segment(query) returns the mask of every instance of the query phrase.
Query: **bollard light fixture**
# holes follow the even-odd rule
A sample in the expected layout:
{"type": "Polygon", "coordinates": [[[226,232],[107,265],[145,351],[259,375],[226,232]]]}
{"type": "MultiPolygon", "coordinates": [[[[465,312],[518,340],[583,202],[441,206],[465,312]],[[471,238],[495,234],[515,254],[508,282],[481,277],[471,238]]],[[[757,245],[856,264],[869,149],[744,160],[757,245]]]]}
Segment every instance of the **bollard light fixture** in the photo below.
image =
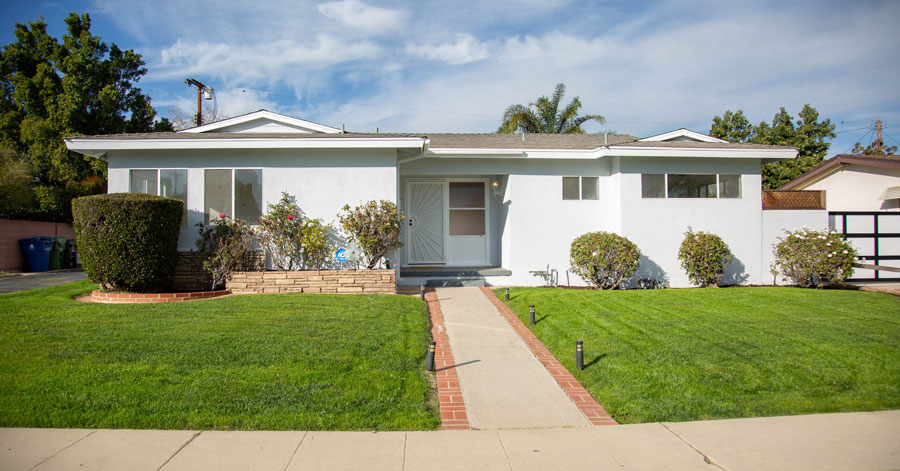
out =
{"type": "Polygon", "coordinates": [[[531,327],[535,325],[535,304],[534,306],[533,304],[529,306],[530,323],[531,327]]]}
{"type": "Polygon", "coordinates": [[[429,344],[426,359],[426,371],[434,371],[435,369],[434,361],[436,346],[436,341],[430,341],[429,344]]]}
{"type": "Polygon", "coordinates": [[[576,340],[576,368],[580,370],[584,370],[583,353],[583,340],[576,340]]]}
{"type": "Polygon", "coordinates": [[[508,301],[510,300],[510,288],[507,287],[505,290],[505,300],[508,301]]]}

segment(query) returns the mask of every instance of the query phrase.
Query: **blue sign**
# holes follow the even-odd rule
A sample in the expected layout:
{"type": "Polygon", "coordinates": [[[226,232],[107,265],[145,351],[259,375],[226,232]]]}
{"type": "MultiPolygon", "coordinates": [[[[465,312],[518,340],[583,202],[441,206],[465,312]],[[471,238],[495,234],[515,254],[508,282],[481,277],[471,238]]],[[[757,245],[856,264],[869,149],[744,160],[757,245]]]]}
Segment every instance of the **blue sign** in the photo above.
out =
{"type": "Polygon", "coordinates": [[[347,262],[348,260],[346,250],[347,249],[341,248],[337,250],[336,250],[334,254],[335,259],[339,262],[347,262]]]}

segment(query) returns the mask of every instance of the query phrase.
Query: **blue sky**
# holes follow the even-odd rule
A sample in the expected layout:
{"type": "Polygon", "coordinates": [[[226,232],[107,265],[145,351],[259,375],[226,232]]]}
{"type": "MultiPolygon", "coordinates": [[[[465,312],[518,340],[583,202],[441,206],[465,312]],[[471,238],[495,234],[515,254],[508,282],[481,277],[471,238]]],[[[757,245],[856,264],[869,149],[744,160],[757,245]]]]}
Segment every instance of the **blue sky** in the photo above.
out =
{"type": "Polygon", "coordinates": [[[13,42],[13,24],[44,17],[52,34],[62,36],[64,16],[71,11],[91,14],[93,34],[142,54],[150,71],[138,85],[152,97],[155,108],[164,117],[171,107],[193,110],[196,93],[183,82],[188,76],[215,87],[218,110],[232,116],[262,108],[354,131],[493,132],[509,103],[528,103],[564,81],[569,97],[580,96],[584,112],[604,115],[609,123],[588,125],[589,132],[608,130],[646,136],[682,127],[708,133],[712,117],[730,109],[743,109],[752,121],[770,120],[782,105],[795,115],[808,102],[838,125],[830,154],[848,151],[856,140],[871,141],[874,119],[883,119],[887,144],[900,144],[900,63],[897,59],[900,52],[900,2],[773,1],[769,2],[694,1],[682,0],[660,2],[511,0],[483,2],[338,0],[314,2],[278,0],[244,1],[99,0],[68,2],[5,2],[1,7],[0,42],[13,42]]]}

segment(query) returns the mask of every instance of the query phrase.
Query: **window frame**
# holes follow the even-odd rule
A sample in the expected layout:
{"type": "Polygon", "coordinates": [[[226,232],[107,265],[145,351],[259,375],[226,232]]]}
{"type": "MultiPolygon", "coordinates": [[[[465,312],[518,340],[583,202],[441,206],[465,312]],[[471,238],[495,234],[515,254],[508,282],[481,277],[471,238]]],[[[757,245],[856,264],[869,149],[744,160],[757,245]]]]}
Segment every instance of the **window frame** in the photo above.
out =
{"type": "Polygon", "coordinates": [[[695,200],[716,200],[720,199],[733,200],[743,199],[743,174],[728,173],[724,174],[718,173],[713,174],[705,173],[677,173],[671,175],[716,175],[716,180],[715,186],[716,190],[716,197],[669,197],[669,177],[670,173],[662,173],[663,177],[663,196],[648,197],[643,195],[643,175],[661,175],[658,173],[641,173],[641,199],[652,199],[695,200]],[[721,175],[736,175],[738,178],[738,196],[734,197],[722,197],[721,175]]]}
{"type": "Polygon", "coordinates": [[[188,176],[189,172],[189,168],[168,168],[160,167],[158,168],[129,168],[128,179],[129,184],[128,193],[135,193],[132,187],[133,181],[131,172],[136,171],[156,171],[156,189],[155,196],[159,196],[161,191],[162,184],[161,175],[161,171],[185,171],[185,199],[183,200],[185,216],[183,217],[184,223],[179,227],[188,227],[187,214],[188,211],[187,202],[189,191],[189,180],[188,176]]]}
{"type": "MultiPolygon", "coordinates": [[[[203,210],[204,226],[211,226],[210,221],[212,220],[207,216],[206,193],[206,171],[211,170],[230,170],[230,179],[231,205],[229,217],[234,218],[235,214],[235,203],[236,199],[235,190],[235,170],[258,170],[260,173],[260,216],[266,214],[263,212],[264,204],[263,190],[264,184],[264,172],[262,167],[203,167],[203,184],[204,188],[203,199],[203,210]]],[[[250,226],[258,226],[258,221],[248,222],[250,226]]]]}
{"type": "Polygon", "coordinates": [[[592,176],[570,175],[561,175],[561,181],[562,185],[561,188],[562,192],[561,197],[561,201],[600,201],[599,179],[601,177],[597,175],[592,176]],[[565,178],[575,178],[578,182],[577,186],[578,196],[577,198],[565,198],[565,178]],[[589,178],[596,179],[596,188],[595,186],[597,197],[585,199],[583,194],[584,184],[584,178],[589,178]]]}

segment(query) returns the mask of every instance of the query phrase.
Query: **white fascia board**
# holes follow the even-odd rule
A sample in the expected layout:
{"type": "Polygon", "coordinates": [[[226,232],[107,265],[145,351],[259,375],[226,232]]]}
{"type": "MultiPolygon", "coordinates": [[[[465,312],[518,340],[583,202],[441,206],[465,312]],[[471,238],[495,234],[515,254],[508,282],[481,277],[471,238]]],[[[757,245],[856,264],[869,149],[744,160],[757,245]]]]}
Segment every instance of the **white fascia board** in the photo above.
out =
{"type": "Polygon", "coordinates": [[[487,156],[501,158],[507,158],[526,157],[525,150],[486,148],[488,149],[465,148],[429,148],[427,152],[431,155],[438,157],[450,157],[457,158],[478,157],[487,156]]]}
{"type": "Polygon", "coordinates": [[[773,160],[793,159],[798,155],[798,151],[794,149],[761,149],[739,148],[654,148],[631,146],[614,146],[604,150],[604,155],[613,155],[625,157],[692,157],[715,158],[758,158],[768,160],[773,160]]]}
{"type": "Polygon", "coordinates": [[[609,156],[636,157],[687,157],[710,158],[756,158],[768,161],[775,161],[795,158],[798,152],[793,149],[746,149],[732,148],[728,149],[718,148],[669,148],[626,146],[610,146],[591,150],[583,149],[525,149],[521,150],[501,149],[430,149],[428,153],[440,158],[517,158],[559,160],[597,159],[609,156]]]}
{"type": "Polygon", "coordinates": [[[178,132],[191,133],[200,133],[207,132],[259,119],[267,119],[293,126],[300,127],[323,133],[341,133],[340,129],[335,128],[280,114],[271,112],[266,109],[240,116],[226,119],[197,127],[186,129],[178,132]]]}
{"type": "Polygon", "coordinates": [[[685,137],[702,142],[727,143],[728,141],[717,138],[686,129],[687,128],[680,128],[680,129],[640,139],[638,141],[657,142],[661,142],[680,137],[685,137]]]}
{"type": "Polygon", "coordinates": [[[368,148],[421,149],[423,145],[423,138],[365,138],[361,139],[345,138],[247,138],[225,139],[138,139],[120,140],[65,138],[67,149],[89,155],[98,155],[108,151],[129,150],[219,149],[271,149],[280,148],[347,149],[368,148]]]}

